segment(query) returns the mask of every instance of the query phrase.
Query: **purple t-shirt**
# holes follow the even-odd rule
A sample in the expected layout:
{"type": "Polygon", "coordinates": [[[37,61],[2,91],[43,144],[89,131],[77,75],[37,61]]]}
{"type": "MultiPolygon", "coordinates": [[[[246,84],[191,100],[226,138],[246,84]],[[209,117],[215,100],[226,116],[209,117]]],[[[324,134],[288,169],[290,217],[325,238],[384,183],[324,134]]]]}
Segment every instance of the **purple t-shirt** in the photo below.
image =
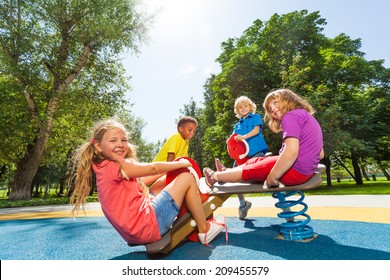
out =
{"type": "MultiPolygon", "coordinates": [[[[281,124],[283,136],[283,140],[287,138],[288,137],[293,137],[299,139],[299,153],[297,159],[293,165],[292,168],[304,175],[313,175],[320,161],[320,155],[323,144],[322,130],[317,120],[304,109],[295,109],[285,114],[282,119],[281,124]]],[[[280,153],[283,151],[285,145],[284,140],[280,153]]]]}

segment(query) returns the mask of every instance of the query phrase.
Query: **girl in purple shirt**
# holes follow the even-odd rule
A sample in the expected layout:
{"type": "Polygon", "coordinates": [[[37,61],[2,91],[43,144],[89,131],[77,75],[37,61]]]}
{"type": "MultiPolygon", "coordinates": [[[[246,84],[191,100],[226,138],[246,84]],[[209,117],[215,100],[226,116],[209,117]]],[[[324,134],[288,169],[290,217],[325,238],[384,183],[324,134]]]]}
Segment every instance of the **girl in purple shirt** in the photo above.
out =
{"type": "Polygon", "coordinates": [[[266,182],[268,186],[277,186],[280,182],[287,186],[301,184],[307,181],[313,176],[321,158],[324,157],[322,131],[320,125],[313,116],[314,110],[310,104],[295,93],[287,89],[279,89],[268,94],[263,103],[265,111],[265,117],[271,130],[276,133],[281,131],[283,140],[279,155],[264,158],[256,157],[249,160],[244,164],[234,168],[214,172],[209,168],[204,168],[204,173],[207,185],[212,186],[216,181],[225,182],[254,181],[262,182],[266,182]]]}

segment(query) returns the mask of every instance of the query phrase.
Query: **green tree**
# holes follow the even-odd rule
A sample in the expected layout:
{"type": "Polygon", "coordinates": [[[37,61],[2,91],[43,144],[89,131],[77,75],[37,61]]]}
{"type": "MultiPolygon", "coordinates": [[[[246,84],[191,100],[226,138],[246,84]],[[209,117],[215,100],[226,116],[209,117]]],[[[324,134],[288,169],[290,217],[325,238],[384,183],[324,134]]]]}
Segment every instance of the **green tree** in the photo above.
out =
{"type": "MultiPolygon", "coordinates": [[[[71,128],[71,122],[67,124],[65,116],[71,114],[72,109],[82,114],[78,106],[86,107],[87,112],[93,109],[97,112],[104,107],[103,115],[110,113],[108,107],[112,106],[113,110],[123,104],[124,93],[127,87],[119,57],[124,50],[136,51],[145,31],[144,20],[135,8],[135,1],[114,0],[110,1],[96,0],[36,0],[32,1],[11,0],[1,1],[0,20],[0,40],[1,44],[0,63],[1,88],[5,88],[7,84],[12,86],[9,92],[13,101],[18,104],[17,114],[21,114],[21,120],[16,129],[25,135],[17,140],[21,144],[15,153],[16,171],[12,185],[10,200],[31,199],[30,190],[31,184],[45,152],[45,148],[55,128],[63,135],[61,128],[71,128]]],[[[83,122],[84,118],[78,120],[83,122]]]]}
{"type": "MultiPolygon", "coordinates": [[[[320,60],[320,46],[326,42],[321,26],[326,24],[325,20],[320,17],[318,12],[310,13],[304,10],[299,12],[295,12],[283,15],[274,14],[267,23],[260,20],[254,21],[253,25],[244,31],[243,35],[235,39],[230,39],[222,43],[222,52],[217,59],[221,66],[222,71],[210,80],[204,95],[205,99],[205,112],[212,114],[208,119],[212,121],[206,125],[207,129],[204,138],[204,144],[205,154],[219,157],[228,163],[231,161],[226,152],[226,139],[231,134],[234,124],[237,120],[234,114],[233,109],[235,99],[242,95],[246,95],[258,105],[258,113],[264,117],[262,103],[267,93],[273,89],[285,86],[284,75],[296,58],[300,56],[304,57],[314,65],[316,61],[320,60]]],[[[274,134],[265,126],[264,135],[271,152],[277,154],[280,148],[280,134],[274,134]]],[[[206,161],[211,165],[211,159],[206,161]]]]}
{"type": "MultiPolygon", "coordinates": [[[[204,94],[205,100],[205,111],[212,116],[205,119],[207,128],[204,138],[204,148],[208,155],[223,155],[225,138],[231,133],[231,124],[235,123],[232,109],[234,100],[241,95],[248,95],[260,108],[259,113],[263,114],[261,106],[265,96],[272,89],[286,87],[291,89],[310,101],[317,111],[316,116],[323,128],[328,180],[330,186],[330,171],[332,159],[337,158],[351,161],[353,168],[353,176],[358,184],[362,183],[360,163],[375,153],[385,160],[387,151],[380,148],[390,133],[388,126],[389,120],[389,69],[384,68],[382,60],[372,61],[365,60],[360,39],[353,40],[343,33],[332,39],[322,35],[323,27],[327,22],[317,12],[309,13],[305,10],[281,15],[274,14],[267,22],[257,20],[239,38],[229,39],[222,44],[222,52],[217,59],[221,66],[222,72],[210,79],[204,94]]],[[[266,127],[264,134],[271,151],[276,155],[280,147],[281,136],[270,132],[266,127]]]]}
{"type": "Polygon", "coordinates": [[[305,92],[316,106],[324,132],[326,157],[325,161],[330,167],[329,157],[333,155],[344,160],[351,160],[354,172],[353,176],[357,184],[363,184],[361,169],[361,162],[374,154],[376,140],[389,134],[389,127],[385,124],[389,121],[388,110],[384,104],[388,104],[388,88],[389,80],[384,73],[389,72],[383,66],[383,61],[365,61],[363,52],[359,51],[361,44],[361,39],[353,40],[344,34],[340,34],[323,45],[320,51],[322,56],[321,67],[314,70],[310,64],[302,63],[303,58],[299,57],[289,68],[285,74],[285,83],[294,85],[299,92],[305,92]],[[310,78],[316,75],[316,79],[310,78]]]}

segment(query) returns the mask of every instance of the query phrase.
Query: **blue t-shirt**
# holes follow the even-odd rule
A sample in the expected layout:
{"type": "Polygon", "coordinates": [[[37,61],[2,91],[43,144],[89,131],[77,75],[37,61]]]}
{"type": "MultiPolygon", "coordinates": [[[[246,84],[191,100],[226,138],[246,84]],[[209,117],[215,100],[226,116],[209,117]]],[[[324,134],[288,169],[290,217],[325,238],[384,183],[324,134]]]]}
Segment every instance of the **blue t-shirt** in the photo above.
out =
{"type": "Polygon", "coordinates": [[[258,134],[252,137],[246,139],[250,150],[249,151],[248,156],[250,157],[260,152],[266,153],[268,150],[266,143],[262,135],[262,131],[263,123],[261,118],[259,114],[254,114],[251,112],[244,118],[240,118],[240,120],[235,124],[233,132],[240,135],[244,135],[248,133],[253,130],[256,126],[260,126],[260,130],[258,134]]]}

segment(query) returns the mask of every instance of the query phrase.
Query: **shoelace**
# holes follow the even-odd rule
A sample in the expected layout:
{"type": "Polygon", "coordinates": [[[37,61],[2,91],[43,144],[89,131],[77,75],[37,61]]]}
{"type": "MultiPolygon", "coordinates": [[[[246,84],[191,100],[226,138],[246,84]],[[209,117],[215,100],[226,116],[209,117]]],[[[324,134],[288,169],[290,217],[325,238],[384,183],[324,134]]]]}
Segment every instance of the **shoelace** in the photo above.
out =
{"type": "MultiPolygon", "coordinates": [[[[207,222],[210,223],[214,223],[218,225],[223,226],[225,230],[225,235],[226,245],[228,245],[228,229],[226,224],[220,223],[215,220],[215,219],[211,219],[207,222]]],[[[206,242],[207,234],[208,231],[205,232],[204,241],[204,245],[208,247],[212,247],[213,249],[213,246],[206,242]]],[[[211,225],[210,226],[211,228],[211,225]]]]}

